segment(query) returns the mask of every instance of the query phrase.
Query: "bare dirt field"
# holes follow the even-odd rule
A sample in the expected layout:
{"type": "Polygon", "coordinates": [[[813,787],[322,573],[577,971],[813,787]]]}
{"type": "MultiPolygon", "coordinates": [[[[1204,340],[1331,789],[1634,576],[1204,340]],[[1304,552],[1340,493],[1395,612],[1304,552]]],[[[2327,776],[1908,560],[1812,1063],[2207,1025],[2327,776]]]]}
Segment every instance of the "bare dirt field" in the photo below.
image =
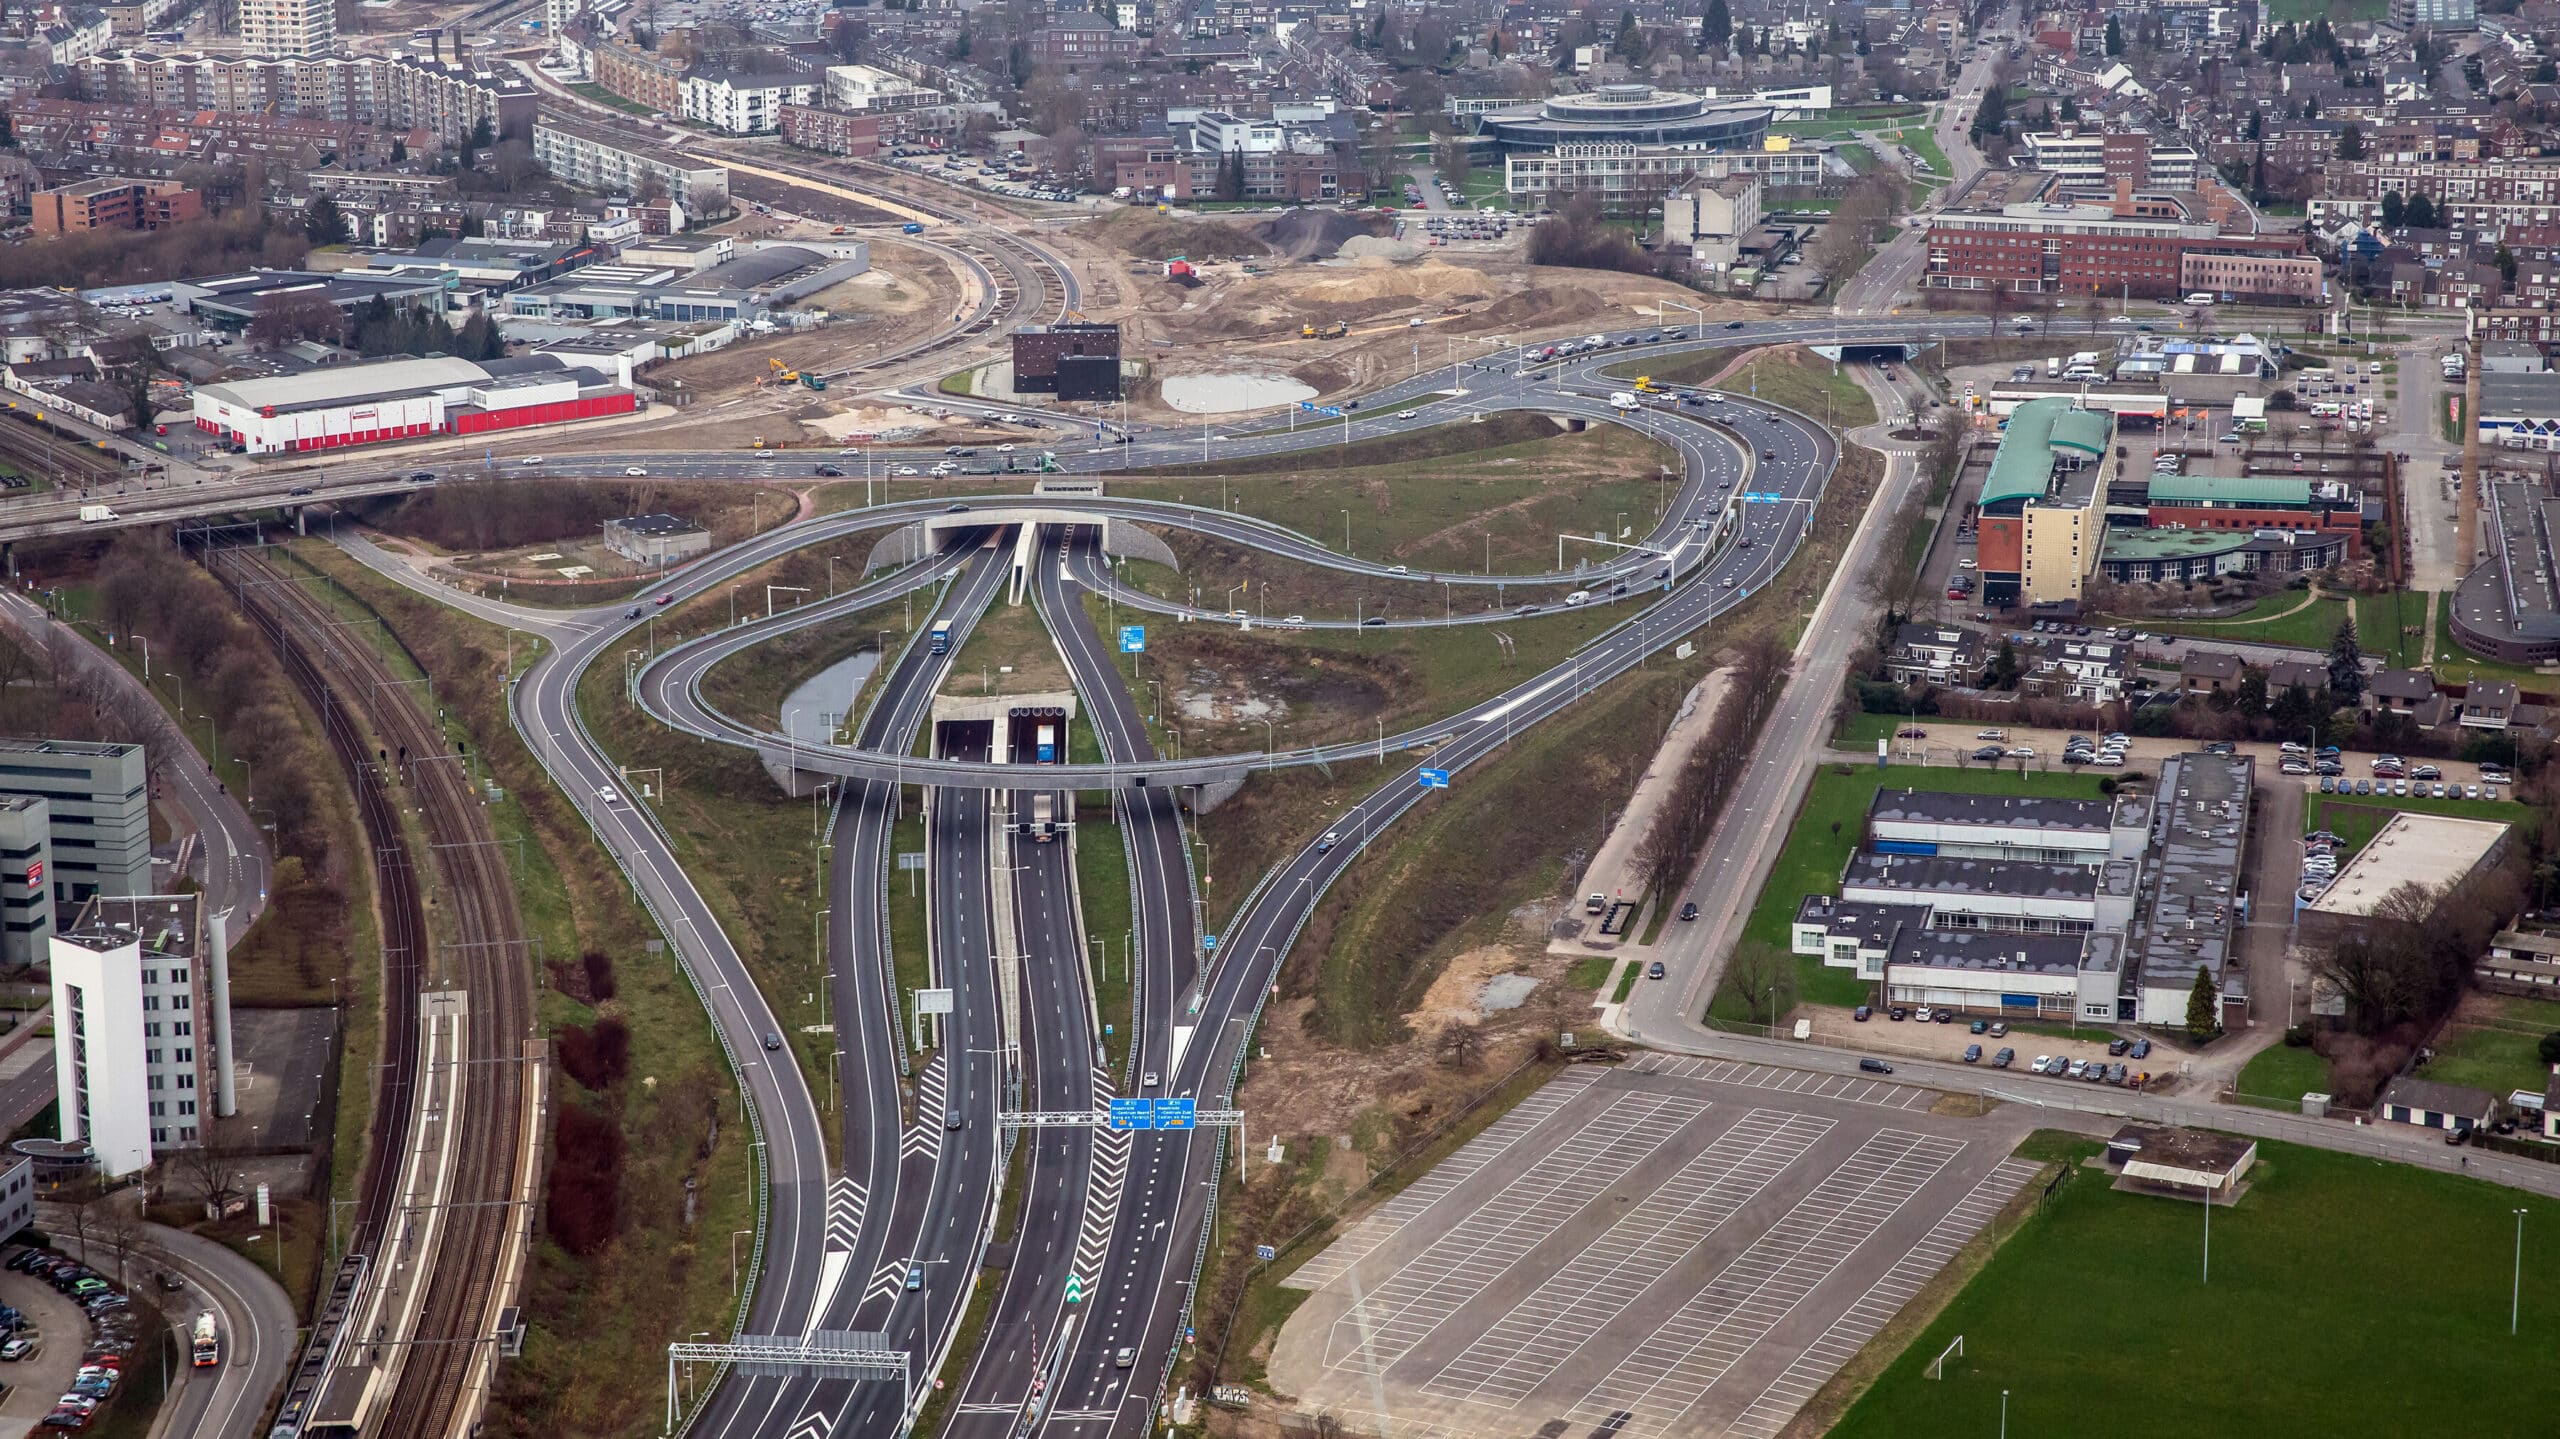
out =
{"type": "Polygon", "coordinates": [[[829,371],[864,362],[917,339],[945,324],[962,302],[963,279],[939,254],[889,240],[873,241],[871,272],[823,290],[805,303],[826,310],[836,319],[816,330],[749,340],[715,352],[650,367],[644,378],[663,387],[677,381],[700,395],[725,399],[749,391],[773,374],[767,361],[779,359],[788,367],[829,371]]]}

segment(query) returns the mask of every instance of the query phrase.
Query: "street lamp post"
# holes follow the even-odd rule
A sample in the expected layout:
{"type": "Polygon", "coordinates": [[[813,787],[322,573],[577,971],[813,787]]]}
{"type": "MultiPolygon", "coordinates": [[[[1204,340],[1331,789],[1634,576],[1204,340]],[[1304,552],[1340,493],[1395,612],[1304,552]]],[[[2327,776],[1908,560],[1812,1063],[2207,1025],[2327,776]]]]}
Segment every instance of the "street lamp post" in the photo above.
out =
{"type": "Polygon", "coordinates": [[[2518,1206],[2513,1211],[2516,1218],[2516,1231],[2514,1273],[2511,1294],[2511,1314],[2510,1331],[2511,1337],[2517,1333],[2520,1319],[2521,1256],[2522,1224],[2528,1209],[2518,1206]]]}

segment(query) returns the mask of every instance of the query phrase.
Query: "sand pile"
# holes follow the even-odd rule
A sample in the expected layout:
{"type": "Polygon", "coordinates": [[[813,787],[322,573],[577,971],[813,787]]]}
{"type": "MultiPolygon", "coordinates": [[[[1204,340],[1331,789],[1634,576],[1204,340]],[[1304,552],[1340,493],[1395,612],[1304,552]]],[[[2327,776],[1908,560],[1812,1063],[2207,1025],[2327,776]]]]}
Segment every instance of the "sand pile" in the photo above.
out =
{"type": "Polygon", "coordinates": [[[1423,247],[1408,242],[1380,236],[1359,235],[1345,241],[1339,246],[1338,257],[1344,260],[1362,260],[1373,259],[1391,262],[1405,262],[1418,259],[1425,253],[1423,247]]]}
{"type": "Polygon", "coordinates": [[[1268,255],[1272,247],[1241,226],[1214,220],[1187,218],[1178,214],[1158,215],[1150,209],[1133,207],[1112,213],[1105,218],[1074,227],[1074,232],[1141,259],[1164,260],[1179,255],[1195,259],[1246,258],[1268,255]]]}
{"type": "Polygon", "coordinates": [[[1361,262],[1348,273],[1338,273],[1304,284],[1296,292],[1302,303],[1322,305],[1373,305],[1383,301],[1426,302],[1445,304],[1486,298],[1494,293],[1494,287],[1480,271],[1434,260],[1408,266],[1372,259],[1361,262]]]}

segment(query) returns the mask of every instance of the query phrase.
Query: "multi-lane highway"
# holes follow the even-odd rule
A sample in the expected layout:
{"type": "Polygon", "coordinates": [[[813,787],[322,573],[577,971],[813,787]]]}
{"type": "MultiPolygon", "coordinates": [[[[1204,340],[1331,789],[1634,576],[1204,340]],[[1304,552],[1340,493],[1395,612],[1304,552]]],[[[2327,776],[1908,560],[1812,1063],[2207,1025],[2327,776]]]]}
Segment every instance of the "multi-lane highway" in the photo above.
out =
{"type": "MultiPolygon", "coordinates": [[[[1305,847],[1255,892],[1206,973],[1199,972],[1179,814],[1163,783],[1119,792],[1143,923],[1131,1074],[1096,1073],[1077,937],[1067,933],[1065,845],[1012,845],[1013,954],[998,955],[989,890],[991,795],[1023,796],[1020,768],[992,764],[995,736],[951,726],[937,759],[907,757],[942,670],[912,647],[893,668],[856,743],[835,753],[862,763],[838,798],[830,976],[847,1174],[827,1164],[816,1097],[764,1044],[780,1028],[646,812],[633,806],[575,709],[576,677],[633,627],[610,609],[547,620],[557,645],[517,685],[514,710],[528,743],[570,791],[687,960],[750,1095],[771,1183],[757,1289],[741,1327],[754,1334],[881,1331],[927,1375],[952,1339],[996,1209],[1000,1109],[1007,1106],[1080,1108],[1160,1074],[1160,1091],[1216,1103],[1229,1089],[1261,995],[1308,911],[1361,846],[1305,847]],[[949,1032],[908,1085],[909,1118],[898,1114],[901,1045],[878,895],[889,861],[884,805],[928,773],[937,787],[929,845],[936,982],[955,991],[949,1032]],[[1018,967],[1021,1029],[1007,1031],[998,1010],[1004,964],[1018,967]]],[[[1027,1141],[1041,1185],[1026,1198],[985,1347],[954,1372],[953,1427],[993,1429],[1041,1391],[1040,1425],[1134,1434],[1146,1421],[1174,1353],[1218,1147],[1203,1135],[1027,1141]],[[1084,1302],[1063,1304],[1069,1274],[1084,1302]]],[[[1649,411],[1633,417],[1679,450],[1685,472],[1650,553],[1544,580],[1557,586],[1640,579],[1621,600],[1633,613],[1559,667],[1403,740],[1438,740],[1433,765],[1461,771],[1576,697],[1703,625],[1774,575],[1800,539],[1836,452],[1818,424],[1763,405],[1727,399],[1711,427],[1690,413],[1649,411]],[[1655,588],[1663,553],[1672,555],[1673,586],[1655,588]]],[[[938,517],[959,526],[958,551],[892,572],[834,599],[723,632],[651,667],[643,696],[676,712],[717,656],[917,590],[941,588],[937,613],[966,625],[1010,571],[1004,508],[1037,504],[1020,522],[1056,524],[1035,548],[1034,591],[1058,635],[1115,775],[1155,769],[1137,712],[1075,595],[1115,587],[1086,518],[1178,523],[1309,563],[1405,580],[1263,521],[1183,507],[1049,497],[983,500],[965,521],[934,500],[833,515],[767,533],[687,570],[663,588],[686,599],[807,543],[938,517]]],[[[692,1431],[731,1438],[798,1432],[815,1417],[826,1432],[892,1432],[898,1395],[892,1386],[761,1376],[723,1384],[692,1431]]],[[[1405,414],[1391,393],[1353,424],[1355,439],[1442,422],[1462,409],[1539,408],[1611,420],[1597,365],[1630,357],[1621,349],[1558,368],[1481,371],[1475,394],[1405,414]]],[[[1344,816],[1372,835],[1418,800],[1408,767],[1344,816]]],[[[1276,453],[1338,435],[1239,430],[1227,453],[1276,453]]],[[[1186,460],[1187,440],[1152,438],[1084,458],[1186,460]]],[[[1094,766],[1056,766],[1043,782],[1091,786],[1094,766]]],[[[1487,576],[1410,576],[1436,588],[1487,576]]],[[[1709,331],[1709,345],[1747,337],[1709,331]]]]}

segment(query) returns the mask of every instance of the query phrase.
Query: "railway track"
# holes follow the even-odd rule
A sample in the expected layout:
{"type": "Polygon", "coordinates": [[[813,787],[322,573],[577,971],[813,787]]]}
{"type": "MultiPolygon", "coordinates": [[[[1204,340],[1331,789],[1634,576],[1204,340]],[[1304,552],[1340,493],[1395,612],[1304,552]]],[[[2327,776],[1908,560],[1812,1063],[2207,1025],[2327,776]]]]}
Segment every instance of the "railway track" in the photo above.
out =
{"type": "Polygon", "coordinates": [[[0,463],[26,474],[64,485],[113,483],[126,477],[124,463],[87,443],[68,437],[23,411],[0,411],[7,419],[0,423],[0,463]]]}
{"type": "MultiPolygon", "coordinates": [[[[445,931],[442,947],[426,925],[419,877],[396,813],[387,813],[387,837],[367,826],[381,868],[398,872],[405,902],[403,1004],[388,1017],[387,1046],[408,1071],[394,1116],[389,1088],[377,1103],[376,1133],[408,1132],[420,1078],[415,1071],[421,995],[428,990],[464,990],[469,1014],[458,1076],[433,1076],[429,1088],[452,1095],[448,1113],[471,1118],[457,1127],[426,1259],[432,1271],[396,1364],[344,1368],[340,1380],[364,1385],[361,1396],[328,1395],[324,1419],[369,1439],[446,1439],[483,1399],[496,1297],[508,1279],[510,1244],[529,1223],[524,1186],[535,1145],[526,1100],[539,1052],[532,1042],[533,1002],[526,938],[506,858],[461,760],[427,714],[417,682],[403,679],[302,584],[250,548],[215,549],[205,557],[296,670],[333,696],[322,704],[335,716],[351,705],[363,715],[378,749],[344,723],[369,808],[394,809],[393,776],[416,805],[432,858],[430,873],[445,931]]],[[[371,1155],[358,1234],[371,1254],[401,1225],[429,1217],[401,1211],[394,1170],[407,1145],[397,1142],[371,1155]]]]}

